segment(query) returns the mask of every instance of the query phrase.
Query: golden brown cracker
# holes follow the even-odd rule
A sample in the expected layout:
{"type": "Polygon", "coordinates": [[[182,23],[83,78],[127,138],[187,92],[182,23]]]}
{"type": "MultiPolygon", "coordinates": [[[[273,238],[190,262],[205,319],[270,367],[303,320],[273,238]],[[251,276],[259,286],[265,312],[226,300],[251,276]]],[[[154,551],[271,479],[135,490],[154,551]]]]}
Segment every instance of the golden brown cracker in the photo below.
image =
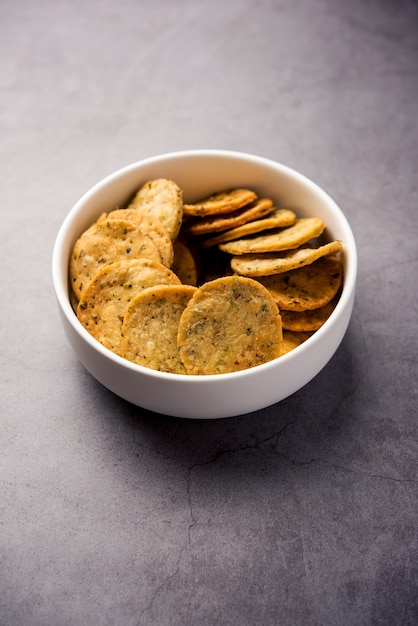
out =
{"type": "Polygon", "coordinates": [[[297,219],[293,225],[274,232],[224,243],[219,246],[222,250],[232,255],[251,254],[256,254],[270,252],[275,252],[297,248],[312,239],[320,236],[326,226],[321,219],[316,217],[310,217],[297,219]]]}
{"type": "Polygon", "coordinates": [[[271,360],[279,356],[281,351],[282,333],[280,315],[277,307],[267,290],[257,281],[236,276],[218,278],[205,284],[197,290],[185,309],[180,320],[178,335],[180,354],[188,374],[196,375],[228,373],[252,367],[271,360]]]}
{"type": "Polygon", "coordinates": [[[122,220],[107,220],[93,225],[83,233],[75,243],[70,259],[70,282],[76,297],[80,298],[83,291],[97,272],[105,266],[123,260],[139,258],[146,258],[161,262],[161,258],[157,247],[153,240],[130,222],[122,220]]]}
{"type": "Polygon", "coordinates": [[[74,292],[71,288],[70,290],[69,297],[71,306],[74,312],[76,313],[78,304],[79,301],[74,292]]]}
{"type": "Polygon", "coordinates": [[[183,207],[184,215],[191,216],[198,216],[203,217],[209,215],[228,213],[235,211],[253,202],[257,199],[256,193],[249,189],[241,188],[237,188],[216,193],[209,196],[197,202],[188,204],[185,203],[183,207]]]}
{"type": "Polygon", "coordinates": [[[130,209],[134,208],[142,210],[158,218],[164,226],[171,239],[174,240],[179,233],[183,217],[183,193],[179,186],[172,180],[164,178],[160,178],[148,181],[143,185],[135,195],[128,207],[130,209]]]}
{"type": "Polygon", "coordinates": [[[324,256],[335,254],[341,251],[343,246],[341,241],[336,240],[315,248],[300,248],[295,250],[274,254],[250,254],[231,257],[231,267],[233,271],[240,275],[252,277],[266,276],[292,270],[312,263],[318,259],[324,256]]]}
{"type": "Polygon", "coordinates": [[[135,208],[127,208],[125,209],[116,209],[107,213],[102,214],[96,222],[99,223],[110,219],[114,220],[116,219],[129,221],[136,225],[141,231],[149,235],[157,245],[161,258],[161,262],[168,267],[172,265],[174,253],[172,241],[166,229],[160,220],[154,215],[143,210],[135,208]]]}
{"type": "Polygon", "coordinates": [[[323,257],[308,265],[290,271],[259,278],[258,280],[269,290],[280,310],[288,310],[299,311],[315,309],[324,306],[334,298],[342,283],[342,262],[334,257],[323,257]]]}
{"type": "Polygon", "coordinates": [[[182,283],[194,286],[197,284],[197,275],[198,271],[195,259],[189,247],[183,242],[177,239],[173,244],[174,250],[174,258],[171,269],[180,279],[182,283]]]}
{"type": "Polygon", "coordinates": [[[281,313],[283,328],[284,329],[297,332],[310,332],[318,330],[327,320],[335,309],[338,299],[334,298],[333,300],[323,307],[317,309],[304,311],[288,311],[282,310],[281,313]]]}
{"type": "Polygon", "coordinates": [[[293,211],[286,209],[275,209],[268,216],[262,219],[255,219],[240,226],[229,229],[226,231],[204,240],[200,242],[200,246],[204,248],[212,247],[224,243],[245,237],[268,230],[290,226],[296,222],[296,215],[293,211]]]}
{"type": "Polygon", "coordinates": [[[121,354],[130,361],[148,368],[165,372],[180,374],[187,373],[180,357],[177,341],[177,336],[180,317],[190,299],[196,291],[195,287],[187,285],[178,286],[160,286],[147,289],[131,300],[124,319],[122,330],[121,354]]]}
{"type": "Polygon", "coordinates": [[[237,188],[213,194],[200,201],[184,205],[182,192],[175,182],[163,177],[145,182],[125,209],[115,209],[103,214],[75,243],[70,261],[70,300],[80,321],[91,334],[106,347],[136,363],[166,372],[185,374],[215,374],[232,372],[256,366],[287,353],[304,342],[326,321],[337,303],[342,283],[342,263],[336,255],[342,250],[342,241],[332,241],[324,245],[312,242],[324,232],[325,224],[317,217],[298,217],[292,210],[274,208],[272,200],[258,197],[254,190],[237,188]]]}
{"type": "Polygon", "coordinates": [[[266,198],[257,200],[247,207],[226,215],[219,215],[202,218],[196,218],[187,222],[186,231],[189,235],[195,236],[204,235],[211,233],[218,232],[240,226],[246,223],[272,213],[274,209],[272,200],[266,198]]]}
{"type": "Polygon", "coordinates": [[[107,348],[118,353],[120,348],[122,322],[130,300],[136,295],[148,287],[163,284],[180,284],[179,278],[170,270],[161,263],[145,259],[137,259],[114,263],[103,268],[93,278],[83,292],[77,308],[77,317],[84,327],[101,343],[107,348]]]}
{"type": "Polygon", "coordinates": [[[286,354],[294,349],[299,346],[312,336],[313,332],[296,332],[288,330],[283,330],[282,355],[286,354]]]}

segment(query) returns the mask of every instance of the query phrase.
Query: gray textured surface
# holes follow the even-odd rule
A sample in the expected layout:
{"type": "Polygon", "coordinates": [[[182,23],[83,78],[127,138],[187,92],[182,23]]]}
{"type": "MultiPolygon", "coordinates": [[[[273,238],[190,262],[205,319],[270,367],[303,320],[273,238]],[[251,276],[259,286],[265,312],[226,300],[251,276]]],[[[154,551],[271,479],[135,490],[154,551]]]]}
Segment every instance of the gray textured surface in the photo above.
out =
{"type": "Polygon", "coordinates": [[[0,616],[1,626],[269,625],[410,625],[418,623],[417,494],[417,328],[418,5],[411,0],[293,0],[164,1],[2,0],[0,7],[0,71],[1,261],[0,616]],[[60,326],[51,283],[50,258],[57,229],[74,202],[97,180],[130,162],[165,151],[206,147],[249,151],[284,162],[318,181],[341,205],[354,229],[359,251],[358,295],[350,328],[336,356],[313,382],[283,403],[252,415],[200,423],[157,416],[130,406],[98,385],[74,358],[60,326]]]}

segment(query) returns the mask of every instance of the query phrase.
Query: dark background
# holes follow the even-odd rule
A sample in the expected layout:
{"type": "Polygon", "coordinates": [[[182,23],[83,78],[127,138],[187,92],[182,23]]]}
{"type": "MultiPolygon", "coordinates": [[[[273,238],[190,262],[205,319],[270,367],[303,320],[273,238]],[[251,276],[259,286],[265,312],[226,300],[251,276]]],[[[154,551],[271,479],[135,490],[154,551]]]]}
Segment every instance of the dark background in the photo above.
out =
{"type": "Polygon", "coordinates": [[[410,625],[418,623],[417,507],[417,324],[418,4],[412,1],[346,0],[139,0],[1,0],[0,11],[1,324],[0,329],[0,623],[5,626],[267,625],[410,625]],[[60,325],[51,280],[51,250],[61,222],[77,199],[99,179],[131,162],[163,152],[194,148],[223,148],[257,153],[294,167],[322,185],[341,206],[353,228],[359,252],[358,290],[352,320],[342,345],[326,368],[307,386],[283,402],[258,413],[223,420],[191,421],[154,415],[118,399],[92,379],[74,357],[60,325]]]}

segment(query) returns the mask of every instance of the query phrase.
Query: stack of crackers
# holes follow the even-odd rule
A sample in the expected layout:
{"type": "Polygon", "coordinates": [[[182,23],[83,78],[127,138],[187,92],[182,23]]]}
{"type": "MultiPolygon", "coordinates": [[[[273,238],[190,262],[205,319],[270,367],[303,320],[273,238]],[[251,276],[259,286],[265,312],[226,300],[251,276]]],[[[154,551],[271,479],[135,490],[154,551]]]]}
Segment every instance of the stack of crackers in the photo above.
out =
{"type": "Polygon", "coordinates": [[[183,203],[183,192],[174,181],[163,178],[145,182],[125,209],[116,208],[102,215],[76,240],[70,260],[71,299],[79,321],[104,346],[121,356],[141,365],[165,372],[196,375],[225,373],[249,368],[281,356],[304,341],[324,323],[334,309],[342,286],[343,270],[339,254],[342,250],[342,242],[324,240],[325,224],[318,217],[299,218],[294,211],[276,206],[270,198],[259,198],[253,190],[241,188],[219,192],[193,203],[183,203]]]}

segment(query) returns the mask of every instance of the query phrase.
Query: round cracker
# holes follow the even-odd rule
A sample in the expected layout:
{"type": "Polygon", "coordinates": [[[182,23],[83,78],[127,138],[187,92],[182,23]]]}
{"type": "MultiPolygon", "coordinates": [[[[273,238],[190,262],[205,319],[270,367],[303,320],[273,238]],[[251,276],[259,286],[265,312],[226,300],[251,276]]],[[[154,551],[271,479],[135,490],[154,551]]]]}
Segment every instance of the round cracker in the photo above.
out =
{"type": "Polygon", "coordinates": [[[240,275],[254,277],[267,276],[284,272],[308,265],[322,257],[338,253],[342,251],[343,246],[341,241],[336,240],[315,248],[302,248],[274,255],[272,254],[259,255],[251,254],[231,257],[231,267],[233,271],[240,275]]]}
{"type": "Polygon", "coordinates": [[[174,259],[171,268],[173,272],[177,275],[183,284],[196,286],[197,282],[197,276],[198,272],[194,256],[187,245],[178,239],[173,243],[174,251],[174,259]]]}
{"type": "Polygon", "coordinates": [[[302,311],[316,309],[324,306],[334,298],[342,283],[342,264],[340,260],[330,256],[320,258],[313,263],[287,272],[259,278],[258,280],[269,290],[280,310],[302,311]]]}
{"type": "Polygon", "coordinates": [[[90,282],[83,292],[77,308],[77,317],[82,324],[90,333],[94,337],[107,348],[118,353],[120,348],[122,322],[128,306],[132,298],[145,289],[159,284],[180,284],[179,278],[169,269],[160,263],[146,259],[137,259],[115,263],[101,269],[90,282]]]}
{"type": "Polygon", "coordinates": [[[183,193],[179,186],[172,180],[163,178],[159,178],[145,183],[136,194],[128,207],[129,209],[134,208],[142,210],[159,219],[164,226],[171,239],[174,240],[179,233],[183,217],[183,193]]]}
{"type": "Polygon", "coordinates": [[[284,329],[297,332],[309,332],[318,330],[327,320],[335,309],[338,299],[334,298],[333,300],[323,307],[317,309],[298,312],[296,311],[288,311],[282,310],[281,313],[283,328],[284,329]]]}
{"type": "Polygon", "coordinates": [[[231,228],[239,226],[256,219],[272,213],[274,209],[272,199],[264,198],[256,201],[249,206],[229,214],[203,218],[196,218],[188,223],[186,229],[188,234],[193,236],[202,235],[223,231],[231,228]]]}
{"type": "Polygon", "coordinates": [[[179,320],[188,302],[195,292],[197,288],[187,285],[161,286],[149,288],[131,300],[124,319],[122,330],[121,355],[134,363],[156,370],[172,373],[185,374],[186,371],[180,357],[177,339],[179,320]]]}
{"type": "Polygon", "coordinates": [[[97,272],[105,266],[123,260],[139,258],[146,258],[161,262],[161,258],[157,246],[149,236],[138,229],[136,225],[128,221],[122,220],[107,220],[93,225],[83,233],[75,243],[70,260],[70,282],[76,297],[80,298],[83,291],[97,272]]]}
{"type": "Polygon", "coordinates": [[[233,228],[205,240],[200,243],[201,247],[207,248],[224,243],[245,237],[268,230],[290,226],[296,222],[296,215],[293,211],[286,209],[274,209],[273,212],[263,219],[255,219],[244,224],[233,228]]]}
{"type": "Polygon", "coordinates": [[[233,212],[253,202],[257,199],[256,193],[250,189],[240,188],[219,192],[211,195],[193,204],[184,204],[183,209],[185,215],[192,216],[203,216],[220,214],[233,212]]]}
{"type": "Polygon", "coordinates": [[[162,263],[168,267],[170,267],[173,261],[174,254],[172,241],[161,221],[155,216],[142,210],[134,208],[128,208],[124,209],[116,209],[108,213],[103,213],[97,221],[99,223],[111,219],[116,219],[129,221],[136,225],[141,231],[149,235],[157,245],[160,255],[162,263]]]}
{"type": "Polygon", "coordinates": [[[197,375],[221,374],[246,369],[266,362],[280,356],[282,338],[281,321],[278,309],[268,291],[259,283],[251,279],[235,276],[216,279],[205,284],[197,290],[182,314],[179,326],[178,341],[181,357],[188,374],[197,375]]]}
{"type": "Polygon", "coordinates": [[[282,355],[286,354],[294,349],[299,346],[312,336],[313,332],[296,332],[287,330],[283,330],[282,355]]]}
{"type": "Polygon", "coordinates": [[[233,255],[252,254],[281,251],[297,248],[312,239],[321,235],[325,227],[324,223],[319,217],[298,218],[293,225],[273,233],[263,234],[256,237],[250,237],[225,243],[219,246],[223,251],[233,255]]]}

